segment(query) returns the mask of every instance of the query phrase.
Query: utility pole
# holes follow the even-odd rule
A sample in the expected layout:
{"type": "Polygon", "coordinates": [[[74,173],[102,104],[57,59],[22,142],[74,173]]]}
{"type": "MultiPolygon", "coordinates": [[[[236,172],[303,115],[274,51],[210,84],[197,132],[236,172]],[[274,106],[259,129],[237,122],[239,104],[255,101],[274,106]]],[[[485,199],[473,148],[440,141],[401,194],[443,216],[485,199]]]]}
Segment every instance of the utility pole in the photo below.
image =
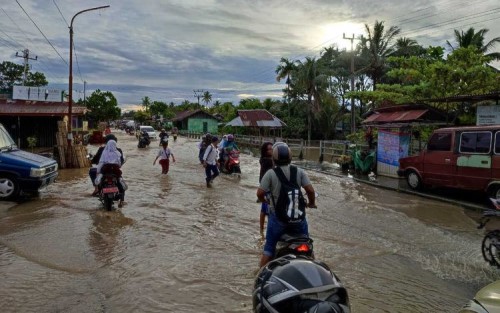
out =
{"type": "Polygon", "coordinates": [[[86,81],[84,81],[84,92],[83,90],[84,94],[84,106],[86,106],[86,81]]]}
{"type": "Polygon", "coordinates": [[[197,90],[193,90],[194,94],[194,95],[197,99],[198,103],[199,106],[200,104],[200,98],[202,95],[204,91],[205,90],[201,90],[199,89],[197,90]]]}
{"type": "MultiPolygon", "coordinates": [[[[354,58],[353,41],[356,39],[354,34],[350,37],[346,37],[344,32],[343,37],[343,39],[346,39],[351,41],[351,92],[355,91],[354,90],[354,58]]],[[[354,97],[352,95],[351,98],[351,133],[354,133],[356,128],[355,109],[354,97]]]]}
{"type": "Polygon", "coordinates": [[[23,85],[25,85],[27,80],[27,75],[29,68],[29,63],[28,65],[29,60],[37,60],[37,56],[34,57],[36,58],[31,58],[29,55],[29,51],[30,50],[26,49],[22,51],[22,57],[17,51],[16,53],[16,57],[20,57],[24,59],[24,70],[23,85]]]}

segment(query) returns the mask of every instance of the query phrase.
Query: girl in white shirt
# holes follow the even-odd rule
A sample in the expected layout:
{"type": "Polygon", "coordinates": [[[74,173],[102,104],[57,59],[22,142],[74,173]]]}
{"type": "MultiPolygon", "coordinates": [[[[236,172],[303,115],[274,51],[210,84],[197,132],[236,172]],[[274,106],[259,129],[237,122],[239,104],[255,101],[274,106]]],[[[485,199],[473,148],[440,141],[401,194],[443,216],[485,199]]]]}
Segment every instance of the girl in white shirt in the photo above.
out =
{"type": "Polygon", "coordinates": [[[167,174],[169,170],[169,158],[172,157],[172,160],[175,164],[175,158],[171,150],[168,146],[168,140],[164,139],[163,141],[162,139],[162,147],[159,149],[158,154],[153,163],[153,165],[155,165],[157,160],[160,159],[159,163],[162,167],[162,174],[167,174]]]}

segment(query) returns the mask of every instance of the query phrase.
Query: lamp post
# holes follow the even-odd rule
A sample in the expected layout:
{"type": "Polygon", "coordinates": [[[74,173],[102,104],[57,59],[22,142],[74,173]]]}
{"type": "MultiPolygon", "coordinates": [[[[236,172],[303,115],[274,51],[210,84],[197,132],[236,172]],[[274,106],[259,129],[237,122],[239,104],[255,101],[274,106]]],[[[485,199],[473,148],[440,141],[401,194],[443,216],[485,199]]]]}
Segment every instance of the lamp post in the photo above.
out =
{"type": "MultiPolygon", "coordinates": [[[[105,6],[95,7],[80,11],[73,16],[69,27],[70,31],[70,41],[69,76],[69,84],[68,115],[68,138],[67,136],[68,144],[69,147],[67,151],[71,151],[71,146],[73,138],[72,133],[72,90],[73,80],[72,71],[73,39],[73,22],[77,15],[82,14],[82,13],[94,10],[103,9],[111,6],[107,5],[105,6]]],[[[68,164],[72,164],[71,156],[71,152],[69,152],[68,164]]]]}

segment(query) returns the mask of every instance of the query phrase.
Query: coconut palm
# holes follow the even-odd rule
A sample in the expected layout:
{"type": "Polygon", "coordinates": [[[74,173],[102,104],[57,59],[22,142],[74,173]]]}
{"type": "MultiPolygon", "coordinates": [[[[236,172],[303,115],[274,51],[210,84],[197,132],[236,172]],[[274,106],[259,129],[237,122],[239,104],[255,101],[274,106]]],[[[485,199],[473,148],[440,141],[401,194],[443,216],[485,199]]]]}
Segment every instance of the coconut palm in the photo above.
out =
{"type": "Polygon", "coordinates": [[[307,96],[308,114],[308,140],[311,140],[311,116],[313,112],[318,113],[321,108],[321,90],[326,86],[326,75],[321,72],[321,63],[314,58],[306,57],[305,62],[298,61],[298,64],[296,72],[297,78],[297,87],[307,96]]]}
{"type": "Polygon", "coordinates": [[[402,57],[417,56],[422,54],[426,51],[422,46],[418,44],[416,40],[408,38],[409,37],[401,37],[396,40],[395,46],[394,44],[394,52],[390,55],[393,56],[398,56],[402,57]]]}
{"type": "Polygon", "coordinates": [[[212,96],[209,91],[206,91],[203,93],[202,100],[205,104],[205,106],[209,106],[207,105],[210,104],[212,100],[212,96]]]}
{"type": "Polygon", "coordinates": [[[466,32],[455,30],[454,29],[455,39],[457,43],[457,47],[454,47],[448,40],[447,42],[448,46],[453,50],[457,49],[456,48],[473,46],[475,47],[486,56],[492,58],[496,60],[500,60],[500,53],[498,52],[486,53],[490,50],[498,43],[500,42],[500,37],[496,37],[491,40],[486,44],[484,44],[485,34],[490,30],[486,29],[481,29],[475,33],[475,28],[470,27],[466,32]]]}
{"type": "Polygon", "coordinates": [[[368,58],[368,64],[364,69],[367,74],[373,81],[373,90],[376,90],[376,86],[380,81],[381,77],[384,75],[385,67],[385,59],[394,52],[393,39],[402,31],[396,26],[392,26],[387,30],[385,30],[384,22],[375,21],[372,29],[370,29],[369,25],[365,23],[365,29],[367,34],[367,38],[362,38],[361,43],[363,52],[368,58]]]}

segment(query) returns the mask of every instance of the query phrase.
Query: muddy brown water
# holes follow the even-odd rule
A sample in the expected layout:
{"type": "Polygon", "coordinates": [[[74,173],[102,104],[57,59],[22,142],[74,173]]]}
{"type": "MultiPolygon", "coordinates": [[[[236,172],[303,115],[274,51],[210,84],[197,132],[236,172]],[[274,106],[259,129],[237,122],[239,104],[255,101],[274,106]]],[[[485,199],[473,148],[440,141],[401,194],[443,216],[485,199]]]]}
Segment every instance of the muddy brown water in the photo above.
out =
{"type": "MultiPolygon", "coordinates": [[[[5,203],[0,204],[0,304],[2,312],[251,312],[251,294],[263,241],[259,234],[258,218],[260,208],[255,195],[258,179],[258,159],[250,154],[241,154],[242,179],[226,176],[216,178],[212,189],[205,188],[203,169],[197,160],[196,141],[181,137],[170,145],[177,159],[167,176],[160,174],[160,165],[152,166],[157,151],[156,142],[146,149],[138,149],[136,138],[117,131],[118,143],[127,157],[123,170],[128,187],[125,207],[113,212],[105,212],[97,199],[90,196],[92,190],[86,169],[61,170],[57,182],[42,191],[39,197],[19,204],[5,203]]],[[[308,211],[310,234],[315,239],[315,256],[329,265],[342,280],[348,289],[353,312],[455,312],[484,285],[499,278],[498,272],[483,261],[480,249],[483,232],[476,229],[475,217],[460,207],[360,184],[346,178],[308,172],[319,195],[318,209],[308,211]]]]}

